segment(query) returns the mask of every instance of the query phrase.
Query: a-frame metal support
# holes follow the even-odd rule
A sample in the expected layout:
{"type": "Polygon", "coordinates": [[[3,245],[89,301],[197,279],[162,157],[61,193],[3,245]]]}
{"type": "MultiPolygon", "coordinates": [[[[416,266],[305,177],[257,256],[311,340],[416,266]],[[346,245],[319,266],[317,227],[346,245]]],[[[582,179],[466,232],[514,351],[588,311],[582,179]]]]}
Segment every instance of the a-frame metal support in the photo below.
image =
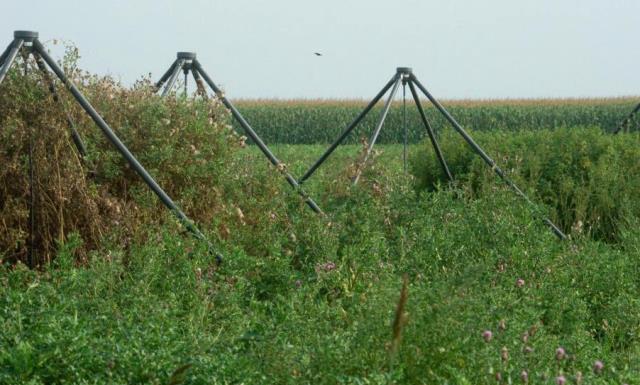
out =
{"type": "Polygon", "coordinates": [[[155,85],[157,91],[162,90],[161,95],[164,96],[173,88],[176,79],[181,71],[185,74],[185,80],[188,73],[191,72],[196,84],[198,94],[205,96],[206,94],[202,80],[202,78],[220,100],[231,113],[233,117],[243,129],[246,134],[254,142],[269,161],[274,166],[282,173],[286,180],[293,188],[305,201],[308,206],[315,212],[324,216],[323,212],[317,204],[301,187],[296,179],[287,171],[285,166],[271,151],[237,109],[230,100],[226,98],[222,91],[205,71],[193,52],[178,52],[176,59],[155,85]]]}
{"type": "Polygon", "coordinates": [[[526,201],[549,227],[558,238],[565,239],[566,235],[553,223],[549,219],[538,213],[537,206],[518,187],[495,162],[473,139],[438,101],[429,92],[416,77],[410,67],[398,67],[396,73],[357,117],[347,127],[338,138],[308,170],[299,181],[300,185],[309,178],[358,125],[387,92],[391,88],[391,93],[384,106],[368,147],[363,162],[360,166],[353,182],[357,183],[368,156],[374,145],[388,112],[391,101],[398,86],[402,82],[408,84],[413,98],[443,172],[451,182],[453,177],[447,164],[434,132],[427,118],[420,101],[417,90],[421,91],[424,95],[463,138],[476,154],[480,156],[484,161],[514,192],[526,201]]]}

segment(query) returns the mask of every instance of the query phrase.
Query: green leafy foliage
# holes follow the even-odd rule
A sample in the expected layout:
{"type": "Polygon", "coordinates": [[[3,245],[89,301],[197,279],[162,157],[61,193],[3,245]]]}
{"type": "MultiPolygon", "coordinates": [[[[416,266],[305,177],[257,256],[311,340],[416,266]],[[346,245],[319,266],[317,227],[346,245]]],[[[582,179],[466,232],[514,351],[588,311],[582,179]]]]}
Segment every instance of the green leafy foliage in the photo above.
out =
{"type": "MultiPolygon", "coordinates": [[[[640,216],[640,205],[635,197],[640,189],[640,137],[636,134],[609,135],[596,128],[576,128],[510,133],[501,131],[472,133],[474,138],[518,186],[522,187],[535,201],[541,202],[550,209],[550,218],[567,232],[577,236],[581,234],[608,241],[617,241],[622,229],[630,225],[628,219],[640,216]]],[[[456,133],[448,133],[440,138],[440,143],[448,165],[456,179],[456,185],[467,191],[471,197],[491,194],[502,184],[493,172],[456,133]]],[[[413,171],[417,177],[417,185],[419,189],[433,190],[448,183],[429,141],[425,142],[412,160],[413,171]]]]}
{"type": "MultiPolygon", "coordinates": [[[[87,268],[64,264],[38,274],[19,265],[1,270],[0,383],[95,383],[168,383],[177,379],[176,369],[191,366],[179,374],[186,384],[223,383],[452,383],[495,384],[498,371],[504,383],[519,381],[521,370],[527,370],[531,382],[547,382],[559,375],[575,377],[581,371],[587,383],[620,383],[636,377],[638,317],[636,267],[637,253],[625,253],[591,241],[570,244],[557,242],[514,196],[504,192],[467,202],[446,191],[414,195],[395,189],[382,202],[363,188],[349,198],[369,214],[332,230],[339,234],[338,250],[301,264],[296,252],[266,259],[229,246],[223,266],[217,267],[205,250],[167,229],[154,242],[94,252],[87,268]],[[402,341],[390,366],[394,322],[403,273],[408,277],[408,295],[402,341]],[[596,359],[605,362],[605,372],[595,375],[590,368],[596,359]],[[569,358],[557,361],[555,348],[566,349],[569,358]],[[482,337],[483,330],[491,330],[494,337],[487,343],[482,337]]],[[[336,213],[337,223],[351,214],[345,211],[336,213]]]]}

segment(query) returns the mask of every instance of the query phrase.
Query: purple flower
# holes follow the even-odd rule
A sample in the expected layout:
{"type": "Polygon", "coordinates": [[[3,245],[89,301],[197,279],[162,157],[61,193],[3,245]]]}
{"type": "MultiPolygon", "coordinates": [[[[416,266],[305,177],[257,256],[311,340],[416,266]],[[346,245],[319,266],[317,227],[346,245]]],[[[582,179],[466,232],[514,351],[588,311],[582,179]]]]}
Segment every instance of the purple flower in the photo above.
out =
{"type": "Polygon", "coordinates": [[[320,271],[329,272],[336,269],[337,267],[337,265],[335,263],[331,262],[327,262],[319,264],[316,267],[316,271],[318,272],[320,271]]]}
{"type": "Polygon", "coordinates": [[[603,361],[597,360],[594,362],[593,369],[594,373],[596,374],[600,374],[602,371],[604,367],[603,361]]]}
{"type": "Polygon", "coordinates": [[[300,288],[302,285],[302,281],[298,279],[298,280],[295,281],[295,284],[296,288],[300,288]]]}
{"type": "Polygon", "coordinates": [[[557,361],[558,360],[561,360],[565,358],[566,357],[566,353],[563,347],[558,347],[555,352],[557,361]]]}
{"type": "Polygon", "coordinates": [[[519,287],[519,288],[524,286],[525,284],[525,283],[524,279],[520,278],[519,277],[516,281],[516,286],[519,287]]]}
{"type": "Polygon", "coordinates": [[[555,378],[555,381],[557,385],[564,385],[566,382],[566,378],[564,376],[560,375],[555,378]]]}
{"type": "Polygon", "coordinates": [[[482,334],[482,338],[483,338],[485,342],[490,342],[492,338],[492,332],[489,330],[485,330],[482,334]]]}

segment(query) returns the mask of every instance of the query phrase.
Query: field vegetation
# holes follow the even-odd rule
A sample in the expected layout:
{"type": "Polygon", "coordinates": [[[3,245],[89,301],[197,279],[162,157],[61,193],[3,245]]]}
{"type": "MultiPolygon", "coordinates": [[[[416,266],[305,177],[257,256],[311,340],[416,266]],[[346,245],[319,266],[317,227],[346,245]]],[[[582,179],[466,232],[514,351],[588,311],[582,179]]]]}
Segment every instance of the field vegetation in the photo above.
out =
{"type": "MultiPolygon", "coordinates": [[[[150,94],[148,80],[128,89],[111,80],[82,73],[67,62],[67,70],[132,151],[195,221],[226,259],[219,266],[205,245],[186,234],[66,95],[62,101],[89,147],[89,157],[79,158],[69,138],[65,118],[33,75],[25,78],[13,71],[0,89],[1,218],[0,309],[0,383],[7,384],[241,384],[640,384],[640,311],[638,189],[638,135],[625,133],[614,138],[601,133],[608,127],[504,130],[500,125],[490,132],[471,131],[518,183],[572,236],[560,243],[521,200],[482,167],[457,137],[441,131],[441,141],[457,181],[445,183],[426,143],[412,145],[409,173],[402,172],[402,145],[379,145],[358,186],[349,185],[363,146],[342,146],[305,186],[328,215],[315,216],[255,148],[231,128],[228,115],[217,102],[171,96],[164,100],[150,94]],[[34,166],[38,213],[37,269],[27,269],[29,223],[29,148],[34,166]]],[[[293,142],[272,147],[294,175],[299,175],[323,152],[325,144],[299,145],[293,142]]],[[[261,123],[254,124],[258,132],[273,140],[261,123]]],[[[568,102],[557,108],[591,108],[568,102]]]]}

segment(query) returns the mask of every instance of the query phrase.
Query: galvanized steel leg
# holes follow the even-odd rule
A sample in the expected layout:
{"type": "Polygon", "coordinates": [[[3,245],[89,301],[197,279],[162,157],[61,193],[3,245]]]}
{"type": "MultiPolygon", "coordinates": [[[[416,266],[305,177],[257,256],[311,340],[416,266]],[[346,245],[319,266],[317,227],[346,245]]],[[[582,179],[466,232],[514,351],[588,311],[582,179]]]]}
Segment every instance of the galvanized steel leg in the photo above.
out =
{"type": "Polygon", "coordinates": [[[183,91],[185,98],[187,95],[188,87],[187,89],[188,75],[189,71],[187,70],[185,71],[184,72],[184,93],[183,91]]]}
{"type": "Polygon", "coordinates": [[[227,99],[219,88],[215,84],[195,58],[192,63],[192,71],[198,73],[211,88],[241,126],[245,132],[259,148],[262,152],[277,169],[282,173],[289,184],[295,189],[298,194],[302,196],[309,207],[317,213],[324,214],[315,201],[304,192],[296,180],[292,175],[287,172],[284,165],[275,156],[248,123],[232,103],[227,99]]]}
{"type": "Polygon", "coordinates": [[[173,87],[178,76],[180,71],[182,70],[182,66],[184,65],[184,60],[177,60],[176,66],[174,68],[173,72],[166,85],[161,95],[163,97],[167,95],[173,87]]]}
{"type": "Polygon", "coordinates": [[[1,68],[5,61],[5,60],[13,45],[13,41],[12,41],[3,52],[4,53],[0,54],[0,66],[1,68]]]}
{"type": "Polygon", "coordinates": [[[402,86],[403,84],[403,170],[406,175],[407,171],[407,157],[408,135],[407,121],[406,100],[406,85],[407,81],[403,79],[402,86]]]}
{"type": "Polygon", "coordinates": [[[12,47],[6,55],[5,61],[0,69],[0,85],[5,77],[8,71],[12,65],[18,53],[24,44],[24,40],[20,39],[15,39],[12,43],[12,47]]]}
{"type": "MultiPolygon", "coordinates": [[[[29,183],[29,244],[27,261],[29,268],[35,268],[36,262],[35,248],[36,230],[36,209],[37,205],[36,198],[36,192],[37,184],[35,180],[34,151],[34,143],[33,126],[28,128],[29,132],[29,146],[28,161],[29,183]]],[[[28,75],[28,68],[25,68],[25,76],[28,75]]]]}
{"type": "Polygon", "coordinates": [[[449,169],[434,132],[427,118],[419,99],[419,97],[413,84],[411,80],[409,82],[409,86],[412,96],[420,115],[422,121],[427,131],[430,140],[440,164],[449,181],[453,181],[453,177],[449,169]]]}
{"type": "Polygon", "coordinates": [[[164,84],[167,80],[173,73],[178,60],[176,59],[158,81],[159,82],[156,82],[154,86],[156,90],[156,92],[159,91],[164,84]]]}
{"type": "Polygon", "coordinates": [[[201,77],[200,76],[197,71],[191,70],[191,73],[194,79],[196,85],[197,93],[197,94],[206,99],[208,99],[208,95],[201,77]]]}
{"type": "MultiPolygon", "coordinates": [[[[499,177],[530,205],[535,208],[535,204],[516,186],[514,182],[509,179],[503,171],[482,149],[468,134],[448,112],[426,89],[417,79],[412,73],[411,80],[424,94],[434,105],[472,148],[494,171],[499,177]]],[[[542,219],[544,223],[548,225],[557,237],[561,239],[566,239],[566,235],[553,223],[548,218],[544,217],[542,219]]]]}

